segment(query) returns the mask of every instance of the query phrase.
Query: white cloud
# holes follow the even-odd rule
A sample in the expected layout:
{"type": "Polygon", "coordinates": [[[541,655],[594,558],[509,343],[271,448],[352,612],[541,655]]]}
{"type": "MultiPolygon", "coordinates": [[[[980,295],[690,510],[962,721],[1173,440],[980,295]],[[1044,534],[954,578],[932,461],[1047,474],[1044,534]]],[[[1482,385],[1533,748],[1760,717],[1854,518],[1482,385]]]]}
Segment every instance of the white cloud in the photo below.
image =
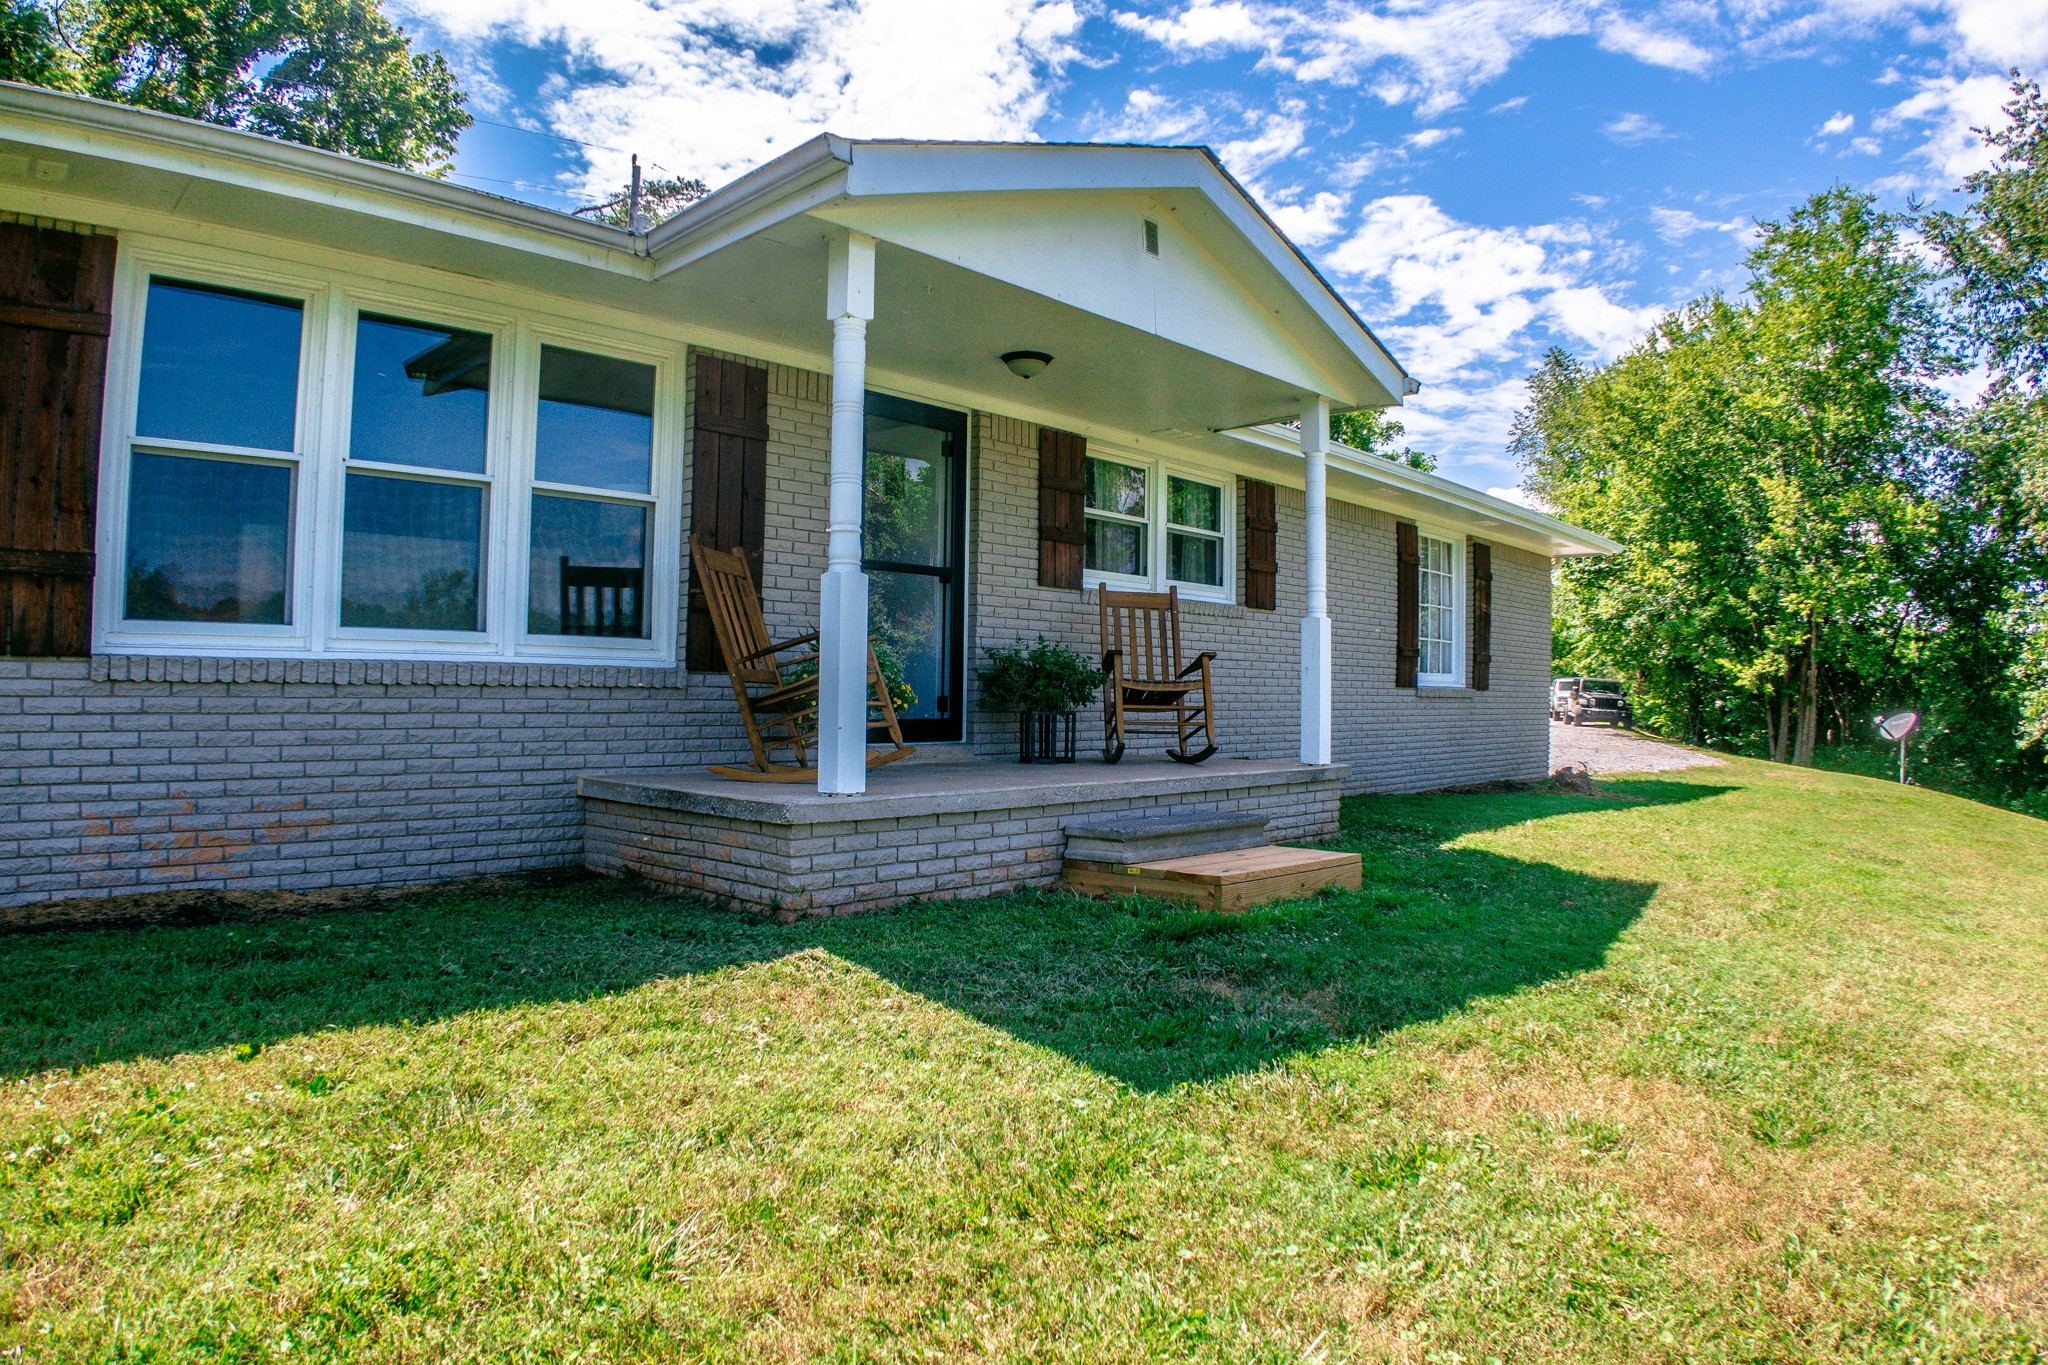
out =
{"type": "Polygon", "coordinates": [[[1137,32],[1175,52],[1194,53],[1224,49],[1252,49],[1265,45],[1276,36],[1275,21],[1279,17],[1269,10],[1258,10],[1237,0],[1214,3],[1210,0],[1196,0],[1176,15],[1161,18],[1119,10],[1113,18],[1120,27],[1137,32]]]}
{"type": "Polygon", "coordinates": [[[1538,322],[1580,342],[1603,359],[1619,353],[1659,312],[1616,303],[1586,272],[1596,257],[1594,235],[1581,224],[1557,224],[1526,228],[1480,226],[1455,220],[1425,195],[1395,195],[1368,203],[1355,233],[1327,255],[1327,263],[1340,274],[1358,281],[1381,305],[1367,308],[1367,317],[1386,317],[1409,337],[1403,360],[1426,382],[1513,356],[1525,348],[1527,331],[1538,322]]]}
{"type": "Polygon", "coordinates": [[[1968,174],[1988,166],[1993,158],[1973,128],[1999,126],[2003,121],[2002,106],[2010,94],[2006,77],[1986,74],[1964,78],[1944,77],[1920,79],[1916,93],[1892,107],[1875,122],[1881,132],[1917,124],[1927,129],[1924,141],[1908,155],[1921,168],[1880,182],[1887,188],[1909,190],[1935,190],[1955,188],[1968,174]]]}
{"type": "Polygon", "coordinates": [[[2035,68],[2048,63],[2048,0],[1948,0],[1940,7],[1946,11],[1965,56],[2003,69],[2011,67],[2035,68]]]}
{"type": "Polygon", "coordinates": [[[1880,154],[1883,149],[1883,144],[1880,139],[1870,136],[1859,136],[1850,141],[1848,151],[1853,154],[1874,156],[1880,154]]]}
{"type": "Polygon", "coordinates": [[[1672,135],[1657,120],[1638,112],[1628,112],[1604,125],[1601,131],[1609,139],[1623,145],[1639,145],[1646,142],[1669,139],[1672,135]]]}
{"type": "Polygon", "coordinates": [[[1513,468],[1503,452],[1514,414],[1527,399],[1523,380],[1548,344],[1560,344],[1596,360],[1608,360],[1630,346],[1663,312],[1631,304],[1618,286],[1597,276],[1615,257],[1614,245],[1585,224],[1567,222],[1523,227],[1491,227],[1456,220],[1425,194],[1386,195],[1364,205],[1356,228],[1321,259],[1424,388],[1404,404],[1401,416],[1416,447],[1444,455],[1446,472],[1481,486],[1513,468]]]}
{"type": "Polygon", "coordinates": [[[1265,206],[1269,214],[1288,237],[1305,246],[1317,246],[1336,236],[1341,229],[1343,216],[1349,205],[1349,196],[1328,192],[1318,192],[1306,203],[1266,202],[1265,206]]]}
{"type": "Polygon", "coordinates": [[[1855,127],[1856,119],[1852,113],[1838,112],[1818,126],[1817,135],[1823,137],[1833,137],[1849,132],[1855,127]]]}
{"type": "Polygon", "coordinates": [[[1517,111],[1527,104],[1529,96],[1523,95],[1505,100],[1493,106],[1487,111],[1491,114],[1500,114],[1517,111]]]}
{"type": "Polygon", "coordinates": [[[1653,226],[1659,237],[1668,243],[1679,244],[1694,235],[1705,232],[1718,232],[1741,235],[1749,225],[1747,220],[1739,216],[1729,220],[1722,221],[1706,218],[1687,209],[1656,206],[1648,210],[1653,226]]]}
{"type": "MultiPolygon", "coordinates": [[[[422,20],[462,49],[500,40],[565,49],[576,77],[549,87],[544,113],[555,131],[584,141],[637,149],[644,159],[718,184],[825,129],[851,136],[1026,137],[1046,108],[1048,83],[1076,55],[1070,41],[1082,22],[1071,0],[512,0],[399,0],[406,17],[422,20]]],[[[606,157],[581,176],[584,192],[608,190],[624,178],[623,158],[606,157]]]]}
{"type": "Polygon", "coordinates": [[[1386,5],[1335,4],[1316,16],[1304,16],[1289,42],[1270,52],[1268,61],[1304,80],[1363,86],[1387,104],[1414,103],[1422,115],[1429,118],[1462,102],[1471,91],[1499,77],[1523,51],[1537,41],[1586,31],[1585,8],[1552,0],[1444,0],[1430,5],[1398,0],[1386,5]]]}
{"type": "Polygon", "coordinates": [[[1429,149],[1462,134],[1463,128],[1432,127],[1421,130],[1402,139],[1404,147],[1418,151],[1429,149]]]}
{"type": "Polygon", "coordinates": [[[1656,28],[1626,17],[1617,16],[1602,23],[1599,29],[1599,46],[1606,50],[1631,56],[1647,64],[1698,74],[1703,72],[1712,64],[1713,54],[1690,38],[1668,29],[1656,28]]]}
{"type": "Polygon", "coordinates": [[[1306,140],[1308,125],[1300,105],[1290,103],[1275,111],[1254,111],[1246,117],[1251,128],[1246,136],[1224,141],[1217,149],[1218,154],[1231,171],[1241,179],[1250,179],[1300,150],[1306,140]]]}

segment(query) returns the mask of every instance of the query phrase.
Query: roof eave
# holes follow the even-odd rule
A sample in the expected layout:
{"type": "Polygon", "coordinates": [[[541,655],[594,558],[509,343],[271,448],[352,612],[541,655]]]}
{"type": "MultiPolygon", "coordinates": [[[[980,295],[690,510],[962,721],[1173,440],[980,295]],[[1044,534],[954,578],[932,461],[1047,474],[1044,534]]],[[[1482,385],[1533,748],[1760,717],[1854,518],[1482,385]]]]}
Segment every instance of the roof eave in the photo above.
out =
{"type": "Polygon", "coordinates": [[[248,186],[330,204],[337,202],[333,187],[409,209],[403,216],[435,221],[452,229],[483,227],[500,240],[511,238],[531,247],[537,238],[580,249],[578,254],[630,259],[638,254],[633,236],[621,229],[351,156],[175,115],[11,82],[0,82],[0,112],[68,132],[63,148],[86,157],[111,151],[107,140],[115,140],[130,159],[163,171],[197,173],[192,157],[235,171],[248,186]]]}
{"type": "MultiPolygon", "coordinates": [[[[1331,468],[1443,505],[1453,513],[1501,521],[1530,537],[1548,542],[1558,557],[1596,557],[1619,553],[1624,548],[1619,542],[1551,516],[1493,496],[1431,472],[1419,470],[1393,460],[1333,443],[1328,458],[1331,468]]],[[[1275,424],[1220,433],[1261,446],[1300,455],[1299,431],[1275,424]]]]}

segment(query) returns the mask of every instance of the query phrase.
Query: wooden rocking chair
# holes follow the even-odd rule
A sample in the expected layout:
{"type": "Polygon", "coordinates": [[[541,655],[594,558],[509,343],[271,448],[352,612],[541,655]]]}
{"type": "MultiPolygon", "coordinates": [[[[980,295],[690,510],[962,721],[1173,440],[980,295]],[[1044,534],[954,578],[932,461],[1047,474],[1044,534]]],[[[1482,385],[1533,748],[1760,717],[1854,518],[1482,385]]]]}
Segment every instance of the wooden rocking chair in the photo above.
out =
{"type": "Polygon", "coordinates": [[[1217,655],[1204,651],[1188,664],[1182,662],[1177,589],[1161,593],[1113,591],[1105,588],[1099,590],[1104,682],[1104,761],[1114,765],[1124,754],[1129,736],[1140,734],[1173,735],[1175,743],[1167,755],[1182,763],[1197,764],[1217,753],[1212,718],[1211,662],[1217,655]],[[1189,741],[1198,734],[1204,747],[1192,751],[1189,741]]]}
{"type": "MultiPolygon", "coordinates": [[[[755,761],[753,769],[711,764],[709,772],[748,781],[793,782],[815,780],[819,698],[817,631],[779,642],[771,641],[744,553],[714,550],[693,539],[691,546],[693,571],[702,590],[720,652],[733,686],[755,761]],[[778,761],[776,756],[786,749],[790,761],[778,761]]],[[[868,752],[867,766],[873,768],[915,752],[903,742],[901,727],[872,648],[868,651],[869,731],[883,730],[894,749],[868,752]]]]}

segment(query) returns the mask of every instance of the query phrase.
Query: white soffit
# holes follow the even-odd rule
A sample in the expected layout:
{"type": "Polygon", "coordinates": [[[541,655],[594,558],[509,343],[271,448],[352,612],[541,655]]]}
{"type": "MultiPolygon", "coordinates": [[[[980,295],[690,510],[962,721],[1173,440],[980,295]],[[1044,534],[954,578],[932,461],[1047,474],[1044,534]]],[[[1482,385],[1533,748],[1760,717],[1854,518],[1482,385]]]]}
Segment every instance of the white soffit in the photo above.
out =
{"type": "Polygon", "coordinates": [[[851,142],[844,197],[812,210],[817,216],[1046,295],[1329,396],[1342,408],[1396,404],[1412,384],[1400,367],[1323,279],[1203,149],[1105,145],[851,142]],[[1146,253],[1142,224],[1148,218],[1160,228],[1159,256],[1146,253]]]}

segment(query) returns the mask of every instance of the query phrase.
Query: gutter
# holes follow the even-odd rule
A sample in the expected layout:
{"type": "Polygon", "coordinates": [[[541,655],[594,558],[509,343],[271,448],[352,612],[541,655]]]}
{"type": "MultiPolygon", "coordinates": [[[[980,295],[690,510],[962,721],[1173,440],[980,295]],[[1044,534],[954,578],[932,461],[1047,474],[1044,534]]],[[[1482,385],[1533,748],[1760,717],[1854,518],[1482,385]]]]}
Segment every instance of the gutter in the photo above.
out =
{"type": "MultiPolygon", "coordinates": [[[[1506,523],[1523,532],[1569,546],[1573,555],[1604,556],[1621,553],[1623,544],[1565,521],[1492,496],[1438,475],[1332,442],[1327,462],[1334,469],[1417,497],[1448,505],[1463,513],[1506,523]]],[[[1299,432],[1274,423],[1261,426],[1229,430],[1218,433],[1272,450],[1300,457],[1299,432]]]]}
{"type": "MultiPolygon", "coordinates": [[[[184,117],[0,80],[0,114],[8,120],[0,135],[20,137],[23,122],[41,121],[73,135],[50,149],[88,156],[104,154],[108,137],[140,144],[161,154],[141,163],[171,173],[194,174],[195,169],[165,155],[200,156],[275,176],[281,173],[316,183],[299,187],[305,200],[335,204],[334,186],[407,204],[441,219],[452,216],[488,224],[520,236],[539,236],[582,249],[584,255],[637,255],[632,234],[618,228],[355,157],[184,117]]],[[[280,187],[274,184],[249,186],[276,192],[280,187]]]]}
{"type": "MultiPolygon", "coordinates": [[[[759,228],[754,220],[758,212],[833,178],[842,176],[853,162],[853,143],[826,132],[754,169],[683,209],[645,234],[645,254],[657,260],[656,276],[665,275],[759,228]]],[[[815,205],[808,201],[777,217],[793,216],[815,205]]],[[[812,197],[816,199],[836,197],[840,187],[835,185],[829,194],[812,197]]]]}

